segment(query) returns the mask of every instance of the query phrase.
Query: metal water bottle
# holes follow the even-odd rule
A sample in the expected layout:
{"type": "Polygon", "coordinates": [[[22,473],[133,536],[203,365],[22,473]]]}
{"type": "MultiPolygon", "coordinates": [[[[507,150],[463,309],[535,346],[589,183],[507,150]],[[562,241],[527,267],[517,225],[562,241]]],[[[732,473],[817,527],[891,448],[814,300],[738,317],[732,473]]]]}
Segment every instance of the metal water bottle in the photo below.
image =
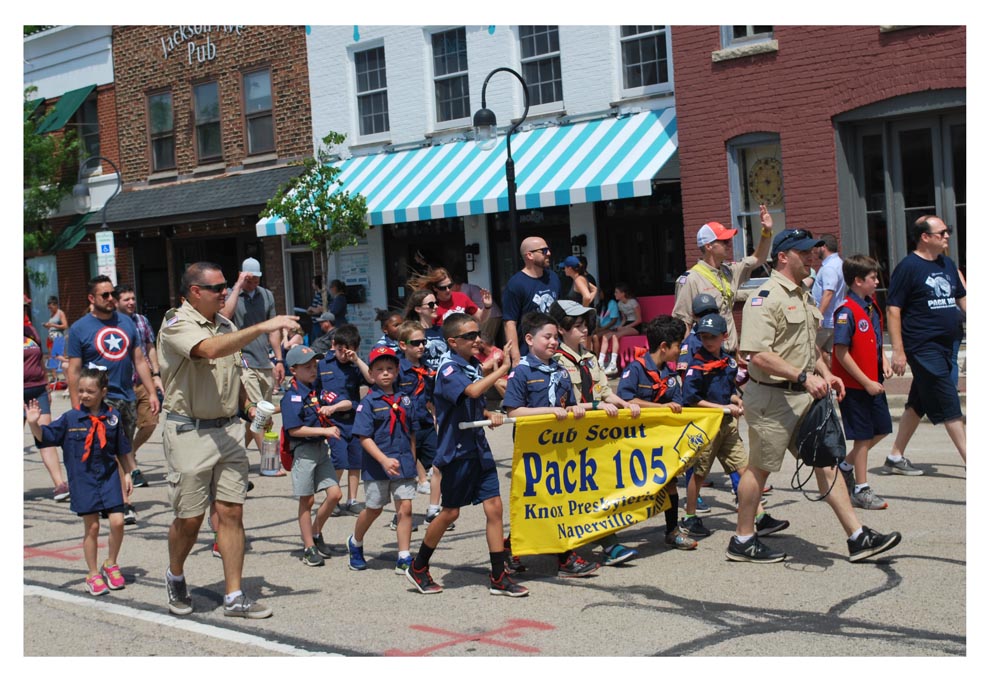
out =
{"type": "Polygon", "coordinates": [[[274,432],[266,432],[264,435],[261,452],[260,473],[264,476],[276,476],[279,472],[280,467],[279,456],[279,434],[274,432]]]}

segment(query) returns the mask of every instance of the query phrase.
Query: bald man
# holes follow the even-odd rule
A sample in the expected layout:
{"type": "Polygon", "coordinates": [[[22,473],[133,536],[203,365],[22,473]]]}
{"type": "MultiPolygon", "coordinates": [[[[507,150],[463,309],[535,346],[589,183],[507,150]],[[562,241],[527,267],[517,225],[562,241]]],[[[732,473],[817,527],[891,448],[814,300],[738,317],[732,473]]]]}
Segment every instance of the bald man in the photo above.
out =
{"type": "Polygon", "coordinates": [[[559,296],[561,287],[559,277],[551,268],[550,249],[542,237],[533,236],[523,239],[520,248],[520,254],[525,266],[510,278],[502,294],[503,326],[507,344],[506,350],[514,367],[529,351],[524,339],[517,334],[517,325],[524,314],[533,311],[548,312],[551,305],[559,296]]]}

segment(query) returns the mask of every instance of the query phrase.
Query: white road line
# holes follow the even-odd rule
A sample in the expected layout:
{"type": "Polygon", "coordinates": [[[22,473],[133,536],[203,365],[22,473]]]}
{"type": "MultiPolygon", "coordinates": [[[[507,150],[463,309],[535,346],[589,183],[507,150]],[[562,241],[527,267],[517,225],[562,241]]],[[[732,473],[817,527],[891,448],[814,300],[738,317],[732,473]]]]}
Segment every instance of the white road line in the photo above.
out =
{"type": "Polygon", "coordinates": [[[26,585],[24,589],[25,596],[37,596],[58,600],[92,608],[112,614],[145,621],[158,625],[173,628],[232,642],[261,648],[278,654],[294,656],[340,656],[340,654],[321,652],[314,652],[260,637],[194,621],[183,620],[163,613],[152,613],[126,606],[69,594],[42,587],[26,585]]]}

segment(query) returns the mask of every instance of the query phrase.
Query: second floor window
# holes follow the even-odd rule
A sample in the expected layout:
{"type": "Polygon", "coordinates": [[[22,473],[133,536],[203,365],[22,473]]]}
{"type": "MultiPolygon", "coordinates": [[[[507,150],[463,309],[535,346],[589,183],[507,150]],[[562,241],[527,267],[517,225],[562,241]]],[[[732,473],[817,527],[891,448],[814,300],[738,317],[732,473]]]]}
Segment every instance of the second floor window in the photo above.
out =
{"type": "Polygon", "coordinates": [[[218,158],[222,155],[218,85],[215,81],[194,86],[195,125],[196,129],[197,157],[199,161],[218,158]]]}
{"type": "Polygon", "coordinates": [[[751,26],[735,25],[722,27],[722,39],[724,47],[729,47],[735,45],[756,42],[763,40],[769,40],[773,38],[773,26],[751,26]]]}
{"type": "Polygon", "coordinates": [[[175,168],[175,141],[172,96],[170,92],[150,96],[148,100],[149,112],[152,170],[159,171],[175,168]]]}
{"type": "Polygon", "coordinates": [[[85,100],[75,114],[75,121],[82,148],[87,156],[98,156],[100,152],[100,143],[99,126],[97,112],[97,99],[95,94],[85,100]]]}
{"type": "Polygon", "coordinates": [[[470,110],[466,32],[464,27],[438,33],[432,34],[432,44],[434,68],[436,120],[440,122],[470,117],[470,110]]]}
{"type": "Polygon", "coordinates": [[[252,155],[275,151],[271,82],[269,69],[244,74],[244,97],[248,150],[248,155],[252,155]]]}
{"type": "Polygon", "coordinates": [[[621,26],[620,41],[622,58],[623,88],[627,90],[650,88],[669,83],[671,79],[671,67],[667,47],[667,30],[665,26],[621,26]]]}
{"type": "Polygon", "coordinates": [[[359,135],[371,135],[389,131],[388,104],[385,57],[384,46],[373,49],[355,53],[356,88],[358,99],[359,135]]]}
{"type": "Polygon", "coordinates": [[[519,26],[519,33],[522,74],[528,86],[530,106],[563,101],[558,26],[519,26]]]}

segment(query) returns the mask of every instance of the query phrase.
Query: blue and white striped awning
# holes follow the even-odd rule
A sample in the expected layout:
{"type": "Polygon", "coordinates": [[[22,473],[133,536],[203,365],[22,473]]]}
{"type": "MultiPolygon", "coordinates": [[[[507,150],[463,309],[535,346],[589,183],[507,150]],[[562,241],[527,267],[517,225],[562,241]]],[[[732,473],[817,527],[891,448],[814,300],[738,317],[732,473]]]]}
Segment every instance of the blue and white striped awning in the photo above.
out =
{"type": "MultiPolygon", "coordinates": [[[[531,130],[513,135],[512,144],[517,186],[517,206],[519,210],[650,195],[652,179],[677,150],[677,128],[674,108],[624,116],[531,130]]],[[[367,198],[369,224],[378,225],[508,211],[508,200],[505,173],[505,140],[503,135],[492,150],[482,150],[470,139],[420,149],[355,157],[338,163],[344,188],[367,198]]],[[[264,237],[287,233],[285,223],[276,217],[258,221],[257,234],[264,237]]]]}

